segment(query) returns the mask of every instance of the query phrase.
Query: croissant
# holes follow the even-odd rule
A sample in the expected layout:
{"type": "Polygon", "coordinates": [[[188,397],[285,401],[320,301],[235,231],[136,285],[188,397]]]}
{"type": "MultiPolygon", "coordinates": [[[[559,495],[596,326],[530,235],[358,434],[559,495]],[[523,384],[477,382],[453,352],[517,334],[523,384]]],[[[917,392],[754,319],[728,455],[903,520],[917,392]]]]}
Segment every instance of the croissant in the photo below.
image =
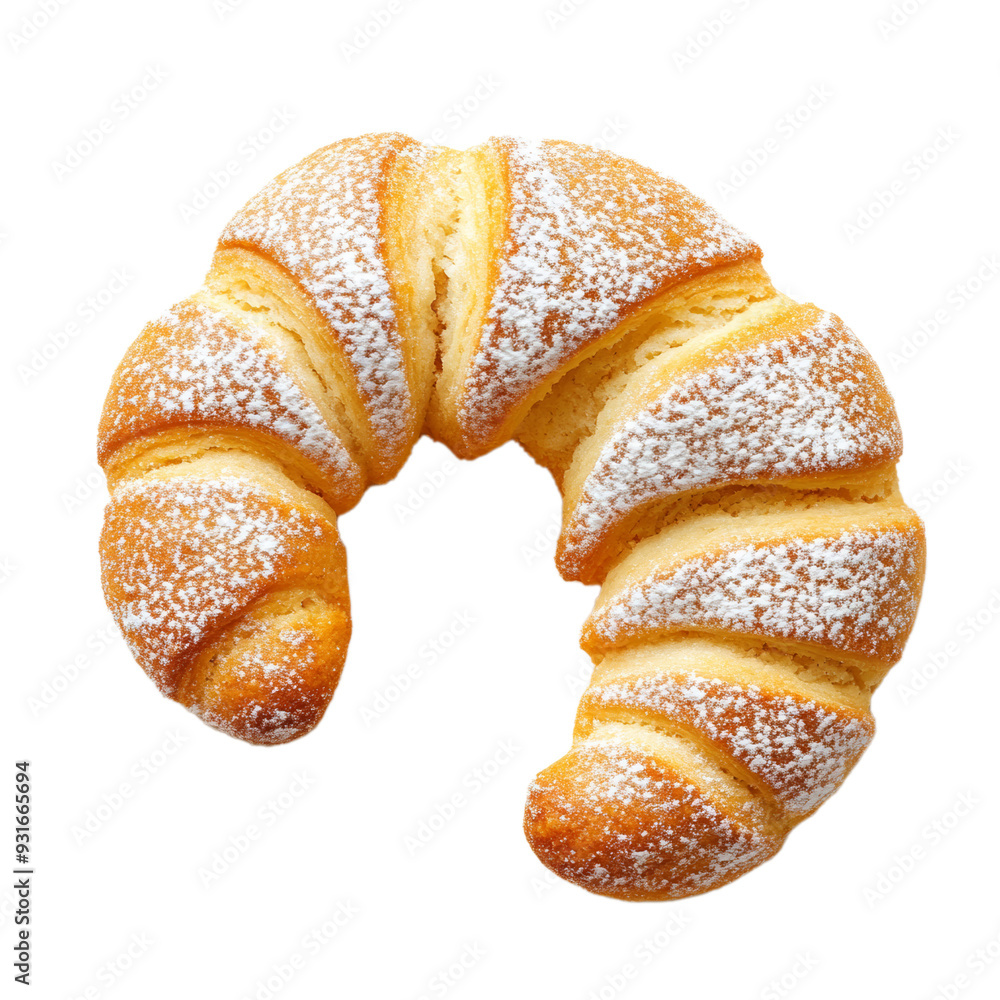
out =
{"type": "Polygon", "coordinates": [[[776,292],[761,265],[761,249],[684,188],[620,156],[567,142],[496,138],[466,152],[429,147],[396,133],[336,141],[282,174],[252,199],[226,226],[202,288],[147,326],[115,372],[99,430],[99,457],[112,491],[101,541],[103,591],[135,657],[160,690],[223,732],[260,745],[294,740],[316,726],[336,688],[351,632],[346,566],[336,521],[371,485],[392,479],[423,432],[470,459],[514,439],[553,474],[565,504],[556,564],[564,578],[601,586],[581,639],[595,666],[566,755],[538,775],[528,793],[524,832],[549,869],[590,891],[625,899],[675,899],[721,886],[775,854],[788,832],[836,790],[873,737],[870,696],[903,649],[919,603],[925,560],[922,524],[900,497],[895,471],[902,444],[894,406],[875,363],[839,318],[776,292]]]}

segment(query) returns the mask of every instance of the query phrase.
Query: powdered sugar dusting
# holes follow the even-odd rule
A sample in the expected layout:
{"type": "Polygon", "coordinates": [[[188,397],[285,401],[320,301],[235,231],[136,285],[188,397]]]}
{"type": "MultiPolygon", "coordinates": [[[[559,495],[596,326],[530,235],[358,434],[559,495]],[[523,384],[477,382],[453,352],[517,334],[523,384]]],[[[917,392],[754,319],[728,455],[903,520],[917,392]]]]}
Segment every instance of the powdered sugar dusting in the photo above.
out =
{"type": "Polygon", "coordinates": [[[242,685],[244,691],[253,693],[235,708],[230,702],[221,713],[210,705],[196,703],[191,706],[192,711],[214,728],[234,737],[247,739],[250,735],[257,744],[280,744],[297,737],[310,730],[332,694],[333,683],[317,687],[314,679],[308,682],[305,675],[313,666],[313,649],[315,638],[308,629],[286,628],[279,633],[279,643],[269,642],[266,654],[258,650],[251,653],[243,652],[233,673],[242,685]]]}
{"type": "MultiPolygon", "coordinates": [[[[468,441],[487,447],[498,426],[531,393],[653,296],[714,267],[758,256],[759,249],[685,189],[617,156],[564,143],[494,140],[511,179],[511,219],[493,299],[467,374],[459,420],[468,441]]],[[[899,432],[871,359],[836,319],[824,313],[808,328],[748,347],[719,350],[712,368],[672,386],[638,415],[613,430],[566,526],[570,560],[600,545],[609,531],[645,503],[718,483],[862,468],[899,456],[899,432]]],[[[190,657],[264,594],[342,567],[335,522],[276,488],[228,474],[211,480],[162,473],[118,487],[106,514],[103,575],[109,605],[136,657],[165,694],[174,694],[190,657]]],[[[783,835],[773,803],[692,754],[699,748],[646,733],[646,739],[590,735],[533,786],[527,809],[539,852],[561,874],[597,892],[685,896],[731,880],[776,853],[783,835]]],[[[913,620],[921,542],[916,531],[854,528],[823,538],[788,537],[718,550],[657,571],[600,605],[590,620],[591,633],[607,645],[678,628],[725,630],[813,642],[864,655],[895,659],[913,620]]],[[[338,142],[310,156],[259,193],[228,225],[219,247],[250,247],[286,268],[313,301],[348,360],[378,444],[393,451],[410,435],[413,406],[384,242],[383,187],[395,157],[425,158],[427,147],[394,133],[338,142]]],[[[344,482],[361,475],[273,340],[257,329],[190,302],[163,317],[159,341],[126,363],[104,447],[160,424],[216,423],[274,434],[344,482]]],[[[654,714],[697,729],[759,778],[790,816],[804,815],[831,794],[871,738],[871,718],[789,694],[690,673],[600,682],[584,696],[583,711],[627,709],[635,722],[654,714]]],[[[312,726],[332,693],[334,640],[303,627],[246,638],[230,661],[235,696],[191,706],[212,726],[254,742],[284,742],[312,726]]],[[[646,729],[612,724],[600,732],[646,729]]]]}
{"type": "Polygon", "coordinates": [[[885,387],[868,353],[835,316],[825,312],[807,326],[747,348],[725,349],[716,355],[710,368],[673,384],[636,416],[623,421],[611,434],[588,476],[566,526],[564,560],[570,566],[597,547],[612,528],[643,505],[691,490],[734,481],[787,478],[875,465],[897,459],[902,449],[901,435],[885,387]]]}
{"type": "MultiPolygon", "coordinates": [[[[259,745],[276,745],[287,742],[302,735],[311,728],[314,714],[310,711],[302,713],[279,708],[270,703],[266,691],[260,699],[233,714],[232,710],[221,712],[213,708],[197,704],[191,706],[191,710],[209,726],[234,738],[249,739],[259,745]]],[[[289,678],[287,682],[274,687],[273,696],[286,698],[289,690],[295,686],[289,678]]]]}
{"type": "Polygon", "coordinates": [[[744,686],[692,673],[645,676],[591,687],[580,706],[583,714],[605,708],[626,708],[632,712],[657,715],[699,730],[750,771],[774,793],[786,811],[799,816],[814,810],[837,789],[852,766],[866,749],[875,731],[869,715],[860,716],[787,694],[765,691],[754,685],[744,686]]]}
{"type": "Polygon", "coordinates": [[[470,437],[483,440],[512,407],[588,343],[618,325],[633,308],[671,284],[720,264],[734,262],[760,253],[754,244],[683,187],[619,156],[575,144],[506,139],[493,142],[509,163],[511,210],[509,234],[501,252],[499,277],[467,382],[460,420],[470,437]]]}
{"type": "Polygon", "coordinates": [[[536,852],[562,876],[595,892],[667,895],[676,898],[711,889],[736,877],[775,854],[781,839],[765,833],[765,809],[757,799],[719,805],[701,777],[697,785],[650,757],[621,737],[583,740],[570,751],[573,775],[568,783],[541,775],[530,788],[526,824],[536,852]]]}
{"type": "Polygon", "coordinates": [[[387,133],[340,141],[317,151],[275,179],[252,199],[229,224],[220,240],[220,246],[247,245],[264,251],[291,272],[313,300],[347,355],[376,435],[389,444],[407,433],[411,401],[393,295],[383,254],[382,211],[379,190],[395,154],[416,158],[427,155],[427,148],[401,134],[387,133]]]}
{"type": "Polygon", "coordinates": [[[594,612],[587,626],[599,642],[610,644],[671,629],[704,628],[817,643],[846,652],[894,661],[898,658],[915,617],[918,600],[918,562],[922,541],[916,526],[911,530],[846,530],[833,536],[806,539],[794,537],[778,542],[754,544],[703,554],[666,570],[655,570],[649,577],[622,590],[594,612]]]}
{"type": "Polygon", "coordinates": [[[182,476],[164,480],[146,479],[127,483],[116,491],[106,513],[105,535],[117,543],[105,549],[103,576],[108,603],[134,655],[165,693],[170,694],[175,686],[174,670],[177,658],[193,652],[205,637],[262,594],[295,575],[296,553],[322,541],[337,542],[333,523],[284,503],[260,486],[232,475],[210,480],[182,476]]]}
{"type": "Polygon", "coordinates": [[[190,424],[207,423],[230,427],[247,427],[275,434],[313,461],[342,488],[360,489],[360,472],[342,443],[310,399],[288,373],[288,359],[280,347],[257,326],[231,318],[213,308],[197,302],[184,302],[173,307],[152,325],[156,332],[155,340],[145,343],[141,352],[128,356],[116,379],[117,395],[111,421],[102,436],[101,449],[110,450],[125,438],[181,420],[190,424]]]}

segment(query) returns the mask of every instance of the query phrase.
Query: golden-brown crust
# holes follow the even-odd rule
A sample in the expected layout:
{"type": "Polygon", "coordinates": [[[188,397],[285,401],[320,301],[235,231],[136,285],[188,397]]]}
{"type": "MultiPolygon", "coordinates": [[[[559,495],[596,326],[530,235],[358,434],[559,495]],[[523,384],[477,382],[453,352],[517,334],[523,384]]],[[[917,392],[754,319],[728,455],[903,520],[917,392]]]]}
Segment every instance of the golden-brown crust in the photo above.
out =
{"type": "Polygon", "coordinates": [[[571,750],[539,775],[528,796],[524,829],[539,858],[556,873],[594,892],[626,899],[674,899],[723,885],[775,854],[789,830],[837,788],[871,739],[870,694],[899,654],[913,621],[924,569],[923,526],[900,501],[893,468],[902,444],[891,399],[874,363],[838,318],[778,294],[760,265],[760,249],[683,188],[623,158],[567,143],[494,139],[463,155],[389,133],[346,140],[318,151],[265,187],[226,227],[203,290],[148,327],[117,371],[100,426],[100,457],[113,491],[101,543],[104,593],[137,659],[162,690],[220,730],[255,744],[281,743],[305,734],[321,719],[341,673],[351,629],[345,559],[335,520],[370,484],[392,478],[423,431],[470,458],[516,436],[552,472],[564,493],[564,527],[558,559],[564,577],[604,583],[583,639],[599,664],[581,702],[571,750]]]}
{"type": "Polygon", "coordinates": [[[604,409],[627,388],[635,372],[659,357],[725,324],[734,327],[788,301],[776,291],[758,259],[748,259],[735,264],[717,267],[672,287],[667,295],[636,310],[610,342],[574,365],[530,411],[518,428],[516,438],[539,463],[551,471],[562,493],[565,476],[581,443],[590,438],[604,409]]]}
{"type": "Polygon", "coordinates": [[[291,472],[324,495],[338,513],[347,510],[359,500],[365,486],[363,475],[322,395],[322,388],[302,358],[294,355],[294,346],[222,306],[194,298],[182,301],[147,326],[129,348],[114,375],[101,418],[98,440],[98,458],[113,485],[138,464],[155,468],[156,460],[144,459],[144,452],[174,448],[171,458],[198,453],[201,440],[226,432],[245,451],[273,456],[288,465],[291,472]]]}
{"type": "Polygon", "coordinates": [[[787,830],[762,801],[741,791],[720,772],[714,773],[678,743],[646,733],[629,733],[637,727],[612,727],[605,735],[576,742],[568,753],[537,776],[528,793],[524,825],[526,837],[539,859],[557,875],[595,893],[630,900],[675,900],[722,886],[776,854],[787,830]]]}
{"type": "Polygon", "coordinates": [[[718,267],[761,257],[759,248],[683,187],[622,156],[564,141],[531,142],[504,137],[485,142],[484,153],[496,164],[504,189],[493,210],[503,226],[493,237],[489,283],[480,293],[484,302],[484,323],[472,332],[457,411],[461,453],[472,457],[510,438],[529,409],[567,369],[625,332],[632,317],[673,287],[718,267]]]}
{"type": "Polygon", "coordinates": [[[173,697],[216,729],[251,743],[269,745],[287,742],[311,731],[320,721],[335,691],[345,659],[351,631],[350,615],[346,603],[328,601],[312,589],[299,587],[271,593],[248,608],[242,618],[194,655],[173,697]]]}
{"type": "Polygon", "coordinates": [[[310,307],[308,319],[325,330],[328,353],[338,353],[340,390],[349,392],[364,413],[362,433],[375,481],[384,481],[396,473],[419,434],[423,411],[418,404],[429,396],[429,370],[413,337],[404,337],[398,314],[400,276],[385,253],[386,229],[393,217],[387,193],[407,189],[406,183],[394,183],[394,172],[414,173],[432,152],[427,146],[395,132],[342,140],[314,152],[266,186],[231,220],[219,240],[217,253],[242,249],[285,271],[310,307]]]}
{"type": "Polygon", "coordinates": [[[274,731],[298,734],[317,722],[339,676],[350,628],[345,556],[332,513],[260,461],[234,458],[206,458],[130,482],[117,489],[107,509],[101,541],[102,577],[106,600],[135,657],[164,694],[198,708],[220,729],[228,720],[233,730],[252,742],[275,742],[274,731]],[[282,628],[273,635],[264,630],[281,624],[273,613],[261,619],[259,609],[281,590],[299,593],[299,607],[290,609],[301,628],[282,628]],[[288,650],[298,645],[305,651],[304,663],[290,672],[288,650]],[[231,628],[256,620],[258,627],[235,643],[231,628]],[[232,678],[251,671],[242,689],[232,678]],[[255,692],[270,692],[267,701],[255,701],[255,692]],[[266,684],[266,676],[273,672],[281,684],[266,684]]]}
{"type": "Polygon", "coordinates": [[[866,658],[891,664],[898,660],[915,620],[924,572],[925,544],[922,521],[905,506],[874,505],[870,508],[840,502],[765,516],[707,518],[647,539],[622,560],[607,580],[583,629],[581,645],[590,652],[649,640],[674,632],[695,631],[734,636],[748,636],[812,647],[816,655],[866,658]]]}
{"type": "Polygon", "coordinates": [[[702,753],[749,788],[766,797],[789,820],[800,821],[834,793],[869,744],[875,730],[866,690],[835,682],[818,670],[795,674],[780,654],[763,660],[750,647],[707,635],[673,638],[611,653],[603,659],[579,705],[574,737],[583,741],[608,723],[649,725],[697,745],[702,753]]]}
{"type": "Polygon", "coordinates": [[[666,507],[687,495],[722,487],[766,485],[811,489],[836,489],[879,478],[901,455],[902,441],[893,402],[871,357],[838,318],[813,307],[790,303],[760,311],[652,360],[603,411],[594,434],[578,449],[564,480],[564,522],[556,561],[564,577],[598,583],[641,519],[654,520],[666,507]]]}

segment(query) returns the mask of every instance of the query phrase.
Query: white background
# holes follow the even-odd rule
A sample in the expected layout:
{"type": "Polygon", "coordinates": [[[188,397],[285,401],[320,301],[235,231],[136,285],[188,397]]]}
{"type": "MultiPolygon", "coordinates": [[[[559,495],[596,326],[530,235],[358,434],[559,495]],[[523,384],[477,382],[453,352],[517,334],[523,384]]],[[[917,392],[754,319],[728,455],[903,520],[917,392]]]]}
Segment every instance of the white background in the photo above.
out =
{"type": "MultiPolygon", "coordinates": [[[[996,556],[997,294],[997,236],[997,5],[986,0],[878,0],[662,3],[587,0],[553,15],[557,0],[400,0],[364,48],[344,49],[382,2],[71,0],[29,37],[22,16],[45,22],[42,6],[12,1],[2,11],[4,133],[0,257],[4,286],[2,600],[5,622],[3,760],[31,758],[35,793],[34,981],[38,997],[514,997],[996,997],[1000,991],[996,769],[997,631],[1000,579],[996,556]],[[355,634],[342,684],[319,730],[286,748],[254,749],[213,732],[158,694],[107,627],[95,552],[105,494],[93,457],[96,422],[113,367],[145,321],[198,286],[225,220],[272,175],[333,138],[390,128],[461,147],[506,132],[604,143],[686,183],[757,239],[778,287],[840,313],[883,365],[907,435],[901,482],[929,528],[929,574],[919,621],[905,656],[874,699],[880,734],[846,785],[769,863],[725,889],[676,904],[623,904],[548,878],[520,834],[524,790],[535,773],[565,751],[586,663],[574,640],[595,592],[559,581],[551,561],[559,496],[548,477],[513,445],[470,465],[425,440],[395,482],[374,490],[340,523],[350,554],[355,634]],[[405,842],[457,791],[465,803],[425,847],[411,853],[405,842]],[[423,675],[369,726],[361,714],[414,661],[423,675]],[[475,621],[434,663],[420,652],[464,614],[475,621]],[[507,741],[517,750],[479,790],[474,775],[507,741]],[[234,864],[207,886],[198,873],[228,848],[234,864]],[[73,158],[102,117],[112,125],[89,155],[73,158]],[[415,513],[407,504],[424,482],[430,496],[415,513]],[[331,938],[338,906],[354,914],[331,938]],[[233,853],[252,826],[260,835],[233,853]],[[465,953],[461,978],[447,971],[465,953]]],[[[12,892],[1,888],[4,980],[11,976],[12,892]]],[[[13,867],[11,837],[5,838],[0,866],[13,867]]]]}

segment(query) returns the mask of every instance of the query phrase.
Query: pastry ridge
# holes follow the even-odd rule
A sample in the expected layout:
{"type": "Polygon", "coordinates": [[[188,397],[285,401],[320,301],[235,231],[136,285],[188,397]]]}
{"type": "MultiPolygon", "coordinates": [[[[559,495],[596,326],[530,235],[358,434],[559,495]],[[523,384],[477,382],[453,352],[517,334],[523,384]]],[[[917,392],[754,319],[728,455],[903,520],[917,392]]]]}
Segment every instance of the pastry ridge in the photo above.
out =
{"type": "Polygon", "coordinates": [[[761,249],[683,187],[624,158],[567,142],[519,140],[507,137],[488,141],[487,148],[501,163],[508,190],[505,236],[488,311],[471,358],[459,418],[465,437],[477,450],[490,447],[515,415],[578,356],[619,326],[629,315],[673,285],[724,264],[761,257],[761,249]]]}

